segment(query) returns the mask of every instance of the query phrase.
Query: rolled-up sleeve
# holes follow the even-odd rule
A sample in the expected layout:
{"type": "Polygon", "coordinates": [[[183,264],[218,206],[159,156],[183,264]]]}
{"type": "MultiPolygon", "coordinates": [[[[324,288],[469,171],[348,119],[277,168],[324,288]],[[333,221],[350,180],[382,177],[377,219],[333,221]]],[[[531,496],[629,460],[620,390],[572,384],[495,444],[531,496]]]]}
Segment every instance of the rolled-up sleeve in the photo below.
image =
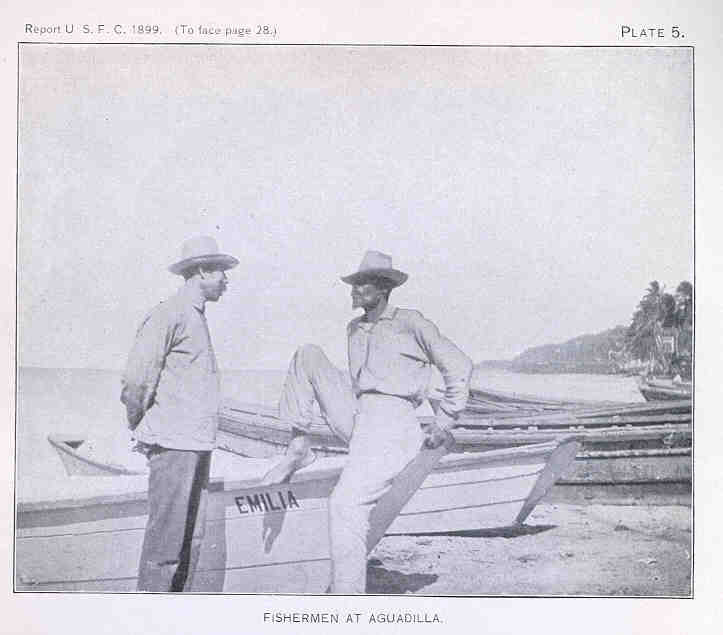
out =
{"type": "Polygon", "coordinates": [[[440,405],[444,411],[451,415],[455,416],[465,408],[469,395],[469,386],[473,365],[469,357],[464,353],[450,340],[441,334],[436,326],[419,313],[414,321],[415,337],[430,361],[441,372],[445,385],[444,397],[440,405]]]}
{"type": "Polygon", "coordinates": [[[135,341],[128,358],[122,380],[121,401],[126,407],[128,423],[131,429],[135,429],[152,404],[166,357],[172,346],[174,334],[177,327],[177,322],[169,318],[163,310],[156,309],[146,318],[137,331],[135,341]]]}

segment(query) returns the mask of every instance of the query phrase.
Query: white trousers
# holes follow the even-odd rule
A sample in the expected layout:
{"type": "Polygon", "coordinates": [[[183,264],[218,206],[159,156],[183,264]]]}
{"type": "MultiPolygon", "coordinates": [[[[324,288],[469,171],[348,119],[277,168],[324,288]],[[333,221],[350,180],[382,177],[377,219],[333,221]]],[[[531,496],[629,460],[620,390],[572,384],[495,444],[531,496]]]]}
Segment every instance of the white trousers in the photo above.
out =
{"type": "Polygon", "coordinates": [[[364,593],[366,589],[366,565],[370,515],[376,503],[390,489],[395,477],[419,454],[424,438],[411,401],[398,397],[374,393],[365,393],[356,398],[345,375],[331,363],[319,347],[308,345],[297,350],[291,362],[279,405],[280,417],[303,430],[311,419],[314,401],[318,404],[330,427],[340,436],[348,440],[350,449],[347,463],[329,500],[329,525],[332,567],[331,591],[335,593],[364,593]]]}

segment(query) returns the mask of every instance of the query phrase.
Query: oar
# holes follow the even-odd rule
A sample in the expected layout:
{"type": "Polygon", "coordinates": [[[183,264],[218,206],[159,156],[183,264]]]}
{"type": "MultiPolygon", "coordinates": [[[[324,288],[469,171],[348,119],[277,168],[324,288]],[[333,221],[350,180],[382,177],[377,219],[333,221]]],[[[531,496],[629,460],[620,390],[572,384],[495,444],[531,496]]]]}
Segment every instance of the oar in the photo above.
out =
{"type": "Polygon", "coordinates": [[[394,479],[390,491],[381,498],[370,515],[370,526],[367,541],[368,552],[372,551],[401,510],[411,498],[440,460],[448,451],[443,445],[433,450],[422,446],[421,450],[411,462],[394,479]]]}

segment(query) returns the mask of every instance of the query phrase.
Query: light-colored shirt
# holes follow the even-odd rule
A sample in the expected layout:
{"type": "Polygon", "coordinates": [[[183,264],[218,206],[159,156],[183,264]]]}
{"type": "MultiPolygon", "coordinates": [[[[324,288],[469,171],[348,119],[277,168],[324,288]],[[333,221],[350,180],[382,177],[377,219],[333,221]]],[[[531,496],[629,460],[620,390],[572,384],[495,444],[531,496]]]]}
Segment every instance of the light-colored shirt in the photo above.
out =
{"type": "Polygon", "coordinates": [[[121,401],[126,405],[129,424],[137,440],[147,444],[182,450],[213,450],[217,433],[220,387],[217,363],[204,313],[204,304],[193,288],[183,286],[176,295],[154,308],[145,319],[138,330],[122,381],[121,401]]]}
{"type": "Polygon", "coordinates": [[[418,311],[398,308],[388,305],[377,322],[367,322],[362,315],[348,324],[348,345],[349,369],[355,393],[374,392],[404,397],[419,405],[427,398],[432,385],[434,366],[440,371],[445,385],[441,406],[444,411],[453,416],[465,408],[469,393],[469,383],[472,370],[472,361],[447,338],[440,334],[438,328],[418,311]]]}

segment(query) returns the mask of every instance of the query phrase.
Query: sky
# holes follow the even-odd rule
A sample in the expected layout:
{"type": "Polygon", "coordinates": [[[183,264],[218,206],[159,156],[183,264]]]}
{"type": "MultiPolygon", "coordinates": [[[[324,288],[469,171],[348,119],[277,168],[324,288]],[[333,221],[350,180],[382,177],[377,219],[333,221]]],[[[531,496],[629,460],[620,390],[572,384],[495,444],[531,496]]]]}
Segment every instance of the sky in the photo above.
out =
{"type": "Polygon", "coordinates": [[[348,287],[339,278],[356,270],[367,248],[386,252],[410,280],[391,295],[394,305],[418,309],[475,360],[510,358],[527,348],[627,324],[649,281],[657,279],[670,290],[693,275],[693,187],[692,52],[683,48],[622,48],[37,45],[21,46],[19,98],[19,364],[25,366],[122,368],[141,319],[155,304],[173,294],[183,280],[167,272],[188,237],[208,234],[241,263],[230,272],[227,295],[206,311],[220,366],[225,369],[284,368],[296,347],[311,341],[321,345],[339,366],[346,362],[346,323],[354,317],[348,287]]]}

